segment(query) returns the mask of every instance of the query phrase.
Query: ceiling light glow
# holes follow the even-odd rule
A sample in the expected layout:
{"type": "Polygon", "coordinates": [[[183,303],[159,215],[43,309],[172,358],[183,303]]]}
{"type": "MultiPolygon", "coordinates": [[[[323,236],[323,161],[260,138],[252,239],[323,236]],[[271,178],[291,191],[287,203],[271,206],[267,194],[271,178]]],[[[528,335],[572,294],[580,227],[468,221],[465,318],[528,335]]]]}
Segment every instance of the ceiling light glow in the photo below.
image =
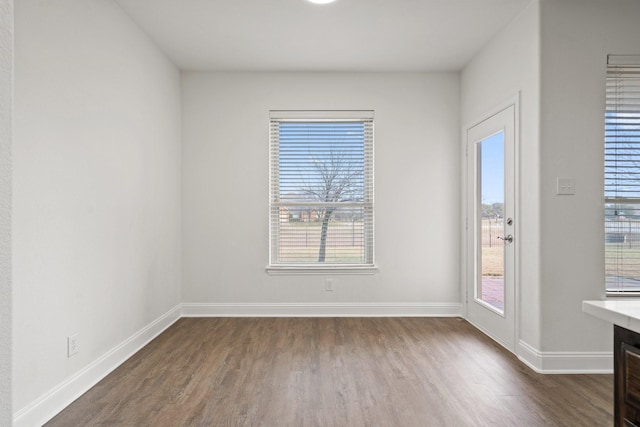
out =
{"type": "Polygon", "coordinates": [[[328,4],[333,2],[336,0],[307,0],[315,4],[328,4]]]}

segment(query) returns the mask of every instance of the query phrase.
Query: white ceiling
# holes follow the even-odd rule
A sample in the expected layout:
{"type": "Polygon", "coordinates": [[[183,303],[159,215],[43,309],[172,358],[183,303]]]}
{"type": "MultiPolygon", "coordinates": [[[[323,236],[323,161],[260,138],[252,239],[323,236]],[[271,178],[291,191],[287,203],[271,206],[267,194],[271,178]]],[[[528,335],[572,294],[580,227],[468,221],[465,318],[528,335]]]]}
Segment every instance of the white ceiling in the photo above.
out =
{"type": "Polygon", "coordinates": [[[340,0],[328,5],[316,5],[304,0],[115,0],[182,70],[311,71],[424,71],[459,70],[501,29],[523,9],[531,0],[340,0]]]}

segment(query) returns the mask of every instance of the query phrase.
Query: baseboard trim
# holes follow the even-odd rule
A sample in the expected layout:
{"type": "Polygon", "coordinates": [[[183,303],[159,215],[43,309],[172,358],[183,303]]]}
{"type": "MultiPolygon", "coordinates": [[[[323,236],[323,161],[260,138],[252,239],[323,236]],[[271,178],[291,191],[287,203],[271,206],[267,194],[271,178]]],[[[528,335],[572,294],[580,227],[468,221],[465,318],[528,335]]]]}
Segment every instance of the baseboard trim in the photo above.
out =
{"type": "Polygon", "coordinates": [[[613,373],[613,352],[547,352],[539,351],[524,341],[520,340],[517,347],[517,357],[525,364],[538,373],[551,374],[609,374],[613,373]]]}
{"type": "Polygon", "coordinates": [[[187,317],[460,317],[462,313],[462,305],[458,303],[318,303],[210,303],[206,304],[196,303],[182,303],[182,316],[187,317]]]}
{"type": "Polygon", "coordinates": [[[110,373],[175,322],[181,317],[181,305],[179,304],[109,351],[37,399],[15,413],[13,421],[14,427],[29,427],[42,425],[48,421],[110,373]]]}

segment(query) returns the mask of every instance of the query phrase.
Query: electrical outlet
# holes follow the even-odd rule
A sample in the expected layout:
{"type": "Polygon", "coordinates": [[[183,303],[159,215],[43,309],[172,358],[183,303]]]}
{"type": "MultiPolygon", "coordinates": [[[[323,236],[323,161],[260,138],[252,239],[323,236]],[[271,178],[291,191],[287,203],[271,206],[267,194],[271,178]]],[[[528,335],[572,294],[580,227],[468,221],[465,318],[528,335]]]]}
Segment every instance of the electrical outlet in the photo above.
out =
{"type": "Polygon", "coordinates": [[[328,292],[332,292],[333,290],[333,280],[331,279],[325,279],[325,291],[328,292]]]}
{"type": "Polygon", "coordinates": [[[72,357],[74,355],[78,353],[79,349],[79,334],[76,334],[68,337],[67,341],[68,357],[72,357]]]}

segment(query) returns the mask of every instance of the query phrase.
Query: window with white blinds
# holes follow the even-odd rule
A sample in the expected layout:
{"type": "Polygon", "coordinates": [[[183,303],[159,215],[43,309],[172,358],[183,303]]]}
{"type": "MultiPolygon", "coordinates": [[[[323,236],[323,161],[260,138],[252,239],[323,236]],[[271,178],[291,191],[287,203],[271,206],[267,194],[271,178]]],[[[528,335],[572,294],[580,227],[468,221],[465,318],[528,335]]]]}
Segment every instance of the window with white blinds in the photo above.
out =
{"type": "Polygon", "coordinates": [[[281,266],[306,267],[372,267],[374,263],[373,228],[373,111],[271,111],[270,116],[270,266],[275,267],[281,266]]]}
{"type": "Polygon", "coordinates": [[[640,292],[640,55],[608,55],[608,61],[606,83],[605,142],[605,257],[606,289],[608,293],[632,293],[640,292]]]}

